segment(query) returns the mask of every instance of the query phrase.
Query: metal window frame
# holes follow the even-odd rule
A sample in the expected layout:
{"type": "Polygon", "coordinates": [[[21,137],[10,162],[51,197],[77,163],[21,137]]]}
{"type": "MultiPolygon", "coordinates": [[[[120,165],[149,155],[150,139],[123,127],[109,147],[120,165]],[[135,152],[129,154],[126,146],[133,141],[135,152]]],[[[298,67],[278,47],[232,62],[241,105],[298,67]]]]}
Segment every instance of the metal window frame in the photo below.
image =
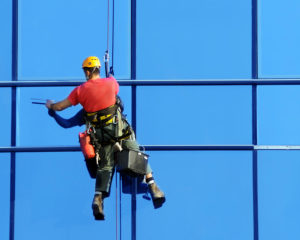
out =
{"type": "MultiPolygon", "coordinates": [[[[252,80],[190,80],[186,81],[182,80],[123,80],[119,81],[121,86],[130,86],[133,88],[132,95],[132,117],[135,129],[136,127],[136,94],[137,86],[186,86],[195,85],[199,86],[204,85],[214,86],[219,85],[227,86],[242,85],[247,85],[252,86],[252,144],[248,145],[146,145],[142,147],[148,151],[207,151],[205,150],[216,151],[220,150],[225,151],[252,151],[253,155],[252,165],[253,197],[253,226],[254,240],[259,240],[258,217],[258,196],[257,151],[262,150],[300,150],[300,145],[257,145],[257,85],[300,85],[300,79],[270,79],[254,79],[252,80]]],[[[37,147],[20,147],[16,146],[16,134],[15,130],[16,124],[16,87],[50,87],[73,86],[79,85],[84,81],[18,81],[14,80],[10,81],[0,82],[0,87],[11,87],[12,91],[12,102],[11,147],[0,147],[0,153],[8,151],[11,155],[11,159],[10,214],[10,224],[9,239],[14,240],[15,193],[15,164],[16,160],[15,155],[16,152],[61,152],[80,151],[80,146],[59,146],[37,147]]],[[[132,186],[133,193],[132,196],[131,214],[132,212],[131,239],[136,240],[136,212],[137,208],[136,201],[136,182],[132,186]]]]}
{"type": "MultiPolygon", "coordinates": [[[[257,0],[252,0],[252,79],[228,79],[174,80],[136,80],[136,44],[137,40],[136,25],[136,0],[131,0],[131,80],[119,80],[120,86],[131,86],[132,90],[132,126],[136,130],[136,96],[137,86],[195,86],[208,85],[212,86],[219,85],[226,85],[230,86],[237,85],[248,85],[252,86],[252,144],[248,145],[150,145],[142,146],[148,151],[199,151],[212,150],[210,151],[227,150],[233,151],[237,150],[248,151],[253,151],[252,175],[253,181],[253,224],[254,240],[259,240],[258,217],[258,193],[257,186],[258,182],[257,169],[257,151],[264,150],[300,150],[300,146],[296,145],[292,146],[276,145],[257,145],[257,85],[300,85],[300,79],[262,79],[258,78],[258,31],[257,0]]],[[[11,103],[12,101],[11,126],[11,147],[0,147],[0,153],[8,151],[11,155],[10,201],[10,213],[9,240],[14,240],[15,192],[15,168],[16,160],[15,156],[16,152],[59,152],[80,151],[80,146],[60,146],[38,147],[20,147],[16,146],[16,116],[17,112],[16,99],[16,93],[17,87],[51,87],[74,86],[79,85],[85,81],[18,81],[18,0],[12,0],[12,81],[0,81],[0,87],[10,87],[12,92],[11,103]]],[[[136,240],[136,197],[134,193],[132,196],[132,223],[131,236],[132,240],[136,240]]],[[[136,192],[136,182],[133,187],[134,192],[136,192]]]]}

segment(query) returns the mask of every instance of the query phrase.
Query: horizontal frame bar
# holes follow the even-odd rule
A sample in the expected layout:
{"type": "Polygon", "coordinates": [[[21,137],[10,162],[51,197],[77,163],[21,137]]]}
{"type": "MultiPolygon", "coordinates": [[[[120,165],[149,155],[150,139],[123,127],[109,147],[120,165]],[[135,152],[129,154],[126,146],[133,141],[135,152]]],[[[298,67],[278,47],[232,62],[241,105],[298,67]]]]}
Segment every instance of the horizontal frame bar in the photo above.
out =
{"type": "Polygon", "coordinates": [[[257,145],[253,147],[255,148],[253,149],[258,150],[300,150],[300,146],[296,145],[257,145]]]}
{"type": "MultiPolygon", "coordinates": [[[[300,79],[253,79],[235,80],[229,79],[231,80],[222,79],[224,80],[212,79],[205,80],[118,80],[120,86],[186,86],[193,85],[191,86],[198,85],[300,85],[300,79]]],[[[78,86],[86,81],[0,81],[0,87],[50,87],[73,86],[78,86]]]]}
{"type": "MultiPolygon", "coordinates": [[[[214,150],[222,151],[239,150],[245,151],[258,150],[300,150],[300,145],[145,145],[141,146],[141,150],[150,151],[193,151],[214,150]]],[[[81,151],[80,146],[55,146],[37,147],[31,146],[33,147],[0,147],[0,153],[11,152],[77,152],[81,151]]]]}

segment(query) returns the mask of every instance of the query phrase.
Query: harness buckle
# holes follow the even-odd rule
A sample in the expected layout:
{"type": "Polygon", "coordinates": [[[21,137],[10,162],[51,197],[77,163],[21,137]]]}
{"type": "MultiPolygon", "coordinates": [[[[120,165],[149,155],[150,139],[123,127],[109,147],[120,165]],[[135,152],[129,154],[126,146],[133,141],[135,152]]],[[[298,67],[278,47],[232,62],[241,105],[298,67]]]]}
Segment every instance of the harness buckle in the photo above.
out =
{"type": "Polygon", "coordinates": [[[114,115],[112,124],[113,123],[115,125],[117,125],[119,121],[117,114],[115,115],[114,115]]]}
{"type": "Polygon", "coordinates": [[[88,122],[86,125],[86,130],[87,134],[90,134],[92,131],[92,133],[96,133],[95,127],[90,123],[92,122],[88,122]]]}
{"type": "Polygon", "coordinates": [[[98,151],[96,153],[96,165],[99,166],[100,158],[98,151]]]}

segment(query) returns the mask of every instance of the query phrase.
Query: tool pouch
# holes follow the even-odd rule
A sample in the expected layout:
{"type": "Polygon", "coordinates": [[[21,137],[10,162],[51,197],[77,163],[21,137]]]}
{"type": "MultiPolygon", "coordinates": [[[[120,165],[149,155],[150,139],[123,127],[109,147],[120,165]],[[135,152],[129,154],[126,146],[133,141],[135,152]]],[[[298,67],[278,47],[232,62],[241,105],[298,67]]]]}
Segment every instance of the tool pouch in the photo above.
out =
{"type": "Polygon", "coordinates": [[[79,133],[79,140],[81,149],[84,156],[87,169],[91,178],[96,178],[97,170],[97,165],[95,156],[95,152],[94,148],[91,144],[90,140],[90,136],[85,132],[81,133],[79,133]]]}
{"type": "Polygon", "coordinates": [[[92,147],[90,136],[85,132],[81,133],[79,133],[79,140],[81,149],[83,154],[85,158],[86,159],[90,159],[95,157],[95,151],[93,145],[92,147]]]}
{"type": "Polygon", "coordinates": [[[116,153],[117,163],[117,169],[118,171],[132,176],[145,175],[148,162],[148,158],[149,156],[139,151],[131,150],[124,150],[116,153]]]}

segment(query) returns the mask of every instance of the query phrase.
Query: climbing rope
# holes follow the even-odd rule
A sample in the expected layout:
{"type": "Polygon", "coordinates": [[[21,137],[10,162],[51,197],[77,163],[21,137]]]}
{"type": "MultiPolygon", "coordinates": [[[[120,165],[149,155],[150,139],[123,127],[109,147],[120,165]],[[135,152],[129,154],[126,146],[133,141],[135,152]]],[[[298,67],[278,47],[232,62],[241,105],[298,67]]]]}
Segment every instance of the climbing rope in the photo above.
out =
{"type": "Polygon", "coordinates": [[[116,240],[118,240],[118,184],[117,171],[116,174],[116,240]]]}
{"type": "Polygon", "coordinates": [[[111,49],[112,53],[112,64],[110,70],[111,73],[114,74],[113,72],[114,60],[114,34],[115,18],[115,0],[113,0],[113,7],[112,14],[113,12],[112,21],[112,51],[111,49]]]}
{"type": "Polygon", "coordinates": [[[105,54],[104,60],[105,64],[105,69],[106,77],[108,77],[110,72],[111,73],[114,74],[113,70],[114,52],[114,20],[115,16],[114,12],[115,8],[114,0],[112,0],[113,2],[112,15],[113,13],[112,20],[112,57],[112,64],[110,68],[109,67],[109,51],[110,33],[110,0],[108,0],[108,5],[107,10],[108,8],[107,19],[107,48],[105,54]]]}
{"type": "Polygon", "coordinates": [[[121,216],[122,212],[122,200],[121,202],[122,198],[121,199],[122,194],[121,196],[122,190],[122,177],[120,172],[119,175],[119,196],[120,200],[119,202],[120,206],[119,210],[120,208],[120,240],[122,240],[122,220],[121,216]]]}
{"type": "Polygon", "coordinates": [[[108,10],[107,15],[107,48],[106,52],[109,52],[109,38],[110,22],[110,0],[108,0],[108,1],[107,5],[108,3],[107,12],[108,10]]]}
{"type": "MultiPolygon", "coordinates": [[[[105,64],[105,71],[106,77],[109,77],[109,73],[114,74],[113,70],[114,52],[114,23],[115,13],[114,15],[115,7],[115,1],[113,0],[112,15],[113,13],[112,20],[112,50],[111,48],[112,56],[112,64],[110,68],[109,67],[109,54],[110,26],[110,0],[108,0],[107,15],[107,48],[105,54],[104,60],[105,64]]],[[[120,200],[119,202],[120,208],[119,206],[120,212],[120,216],[119,215],[118,206],[118,185],[117,170],[116,173],[116,221],[116,240],[118,240],[119,235],[121,240],[121,185],[121,174],[118,175],[120,175],[119,186],[119,196],[120,200]],[[120,217],[120,228],[118,225],[118,218],[119,216],[120,217]]]]}

